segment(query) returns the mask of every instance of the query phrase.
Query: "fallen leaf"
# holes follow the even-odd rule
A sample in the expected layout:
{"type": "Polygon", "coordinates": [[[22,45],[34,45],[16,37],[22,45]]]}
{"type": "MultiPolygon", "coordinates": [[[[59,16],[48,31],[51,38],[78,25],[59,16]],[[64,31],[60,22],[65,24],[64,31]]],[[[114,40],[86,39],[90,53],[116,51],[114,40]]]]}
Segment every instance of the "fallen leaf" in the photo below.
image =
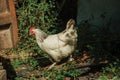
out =
{"type": "Polygon", "coordinates": [[[82,56],[81,60],[84,61],[90,58],[90,57],[87,52],[88,51],[83,50],[85,51],[82,51],[83,57],[82,56]]]}

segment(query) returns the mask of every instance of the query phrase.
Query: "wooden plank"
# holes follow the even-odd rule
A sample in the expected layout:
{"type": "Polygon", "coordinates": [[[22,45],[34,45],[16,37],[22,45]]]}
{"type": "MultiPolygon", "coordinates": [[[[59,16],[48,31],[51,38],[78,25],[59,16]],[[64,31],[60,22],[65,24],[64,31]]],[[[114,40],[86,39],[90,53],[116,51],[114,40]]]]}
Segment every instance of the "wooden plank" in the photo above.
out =
{"type": "Polygon", "coordinates": [[[7,80],[6,70],[3,69],[2,62],[0,62],[0,80],[7,80]]]}
{"type": "Polygon", "coordinates": [[[3,70],[3,66],[0,66],[0,70],[3,70]]]}
{"type": "Polygon", "coordinates": [[[1,61],[0,64],[0,70],[4,69],[3,68],[1,61]]]}
{"type": "Polygon", "coordinates": [[[11,18],[12,24],[11,23],[12,28],[11,26],[12,29],[13,39],[13,45],[15,46],[17,44],[18,40],[18,29],[17,24],[16,13],[15,9],[14,0],[8,0],[9,2],[9,6],[10,12],[12,16],[12,20],[11,18]]]}
{"type": "Polygon", "coordinates": [[[0,70],[0,80],[7,80],[6,71],[4,70],[0,70]]]}
{"type": "Polygon", "coordinates": [[[1,61],[0,63],[0,67],[2,65],[1,61]]]}
{"type": "Polygon", "coordinates": [[[7,6],[8,2],[7,0],[0,0],[0,13],[3,13],[9,10],[8,5],[7,6]]]}
{"type": "Polygon", "coordinates": [[[16,13],[14,4],[14,0],[0,0],[0,49],[8,48],[12,48],[13,47],[17,44],[18,40],[18,30],[17,26],[16,13]],[[6,28],[3,28],[4,27],[6,28]]]}
{"type": "Polygon", "coordinates": [[[2,24],[3,25],[8,24],[12,22],[11,19],[11,14],[8,12],[4,12],[6,13],[0,13],[0,28],[2,24]]]}
{"type": "Polygon", "coordinates": [[[0,48],[4,48],[3,49],[7,47],[13,47],[12,37],[11,32],[11,28],[9,23],[8,25],[6,25],[1,28],[4,28],[0,30],[0,48]]]}

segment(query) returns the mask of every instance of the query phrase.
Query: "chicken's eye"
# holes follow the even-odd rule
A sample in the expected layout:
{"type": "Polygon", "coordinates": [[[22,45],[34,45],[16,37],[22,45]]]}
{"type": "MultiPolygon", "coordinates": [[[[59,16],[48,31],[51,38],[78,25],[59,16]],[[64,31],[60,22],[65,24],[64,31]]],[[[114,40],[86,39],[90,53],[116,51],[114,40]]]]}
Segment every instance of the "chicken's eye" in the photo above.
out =
{"type": "Polygon", "coordinates": [[[29,33],[29,35],[33,35],[34,37],[35,33],[33,30],[30,30],[29,33]]]}

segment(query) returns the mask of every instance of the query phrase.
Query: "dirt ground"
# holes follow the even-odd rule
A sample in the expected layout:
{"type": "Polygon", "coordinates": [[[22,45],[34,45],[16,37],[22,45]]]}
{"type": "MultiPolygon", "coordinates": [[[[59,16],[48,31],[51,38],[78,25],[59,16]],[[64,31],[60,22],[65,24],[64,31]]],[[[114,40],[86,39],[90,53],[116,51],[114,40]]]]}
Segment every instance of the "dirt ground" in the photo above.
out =
{"type": "MultiPolygon", "coordinates": [[[[97,60],[97,63],[96,60],[94,58],[89,55],[88,55],[86,51],[82,52],[82,54],[77,56],[78,57],[74,57],[74,60],[70,63],[74,64],[74,67],[72,67],[65,70],[73,70],[77,69],[83,71],[82,73],[81,71],[81,76],[79,77],[74,78],[74,79],[70,77],[66,77],[62,80],[97,80],[101,73],[101,68],[107,64],[109,62],[106,60],[97,60]]],[[[26,64],[27,65],[23,64],[25,65],[20,65],[18,68],[14,69],[11,64],[14,60],[20,58],[24,60],[25,59],[30,56],[32,56],[32,52],[31,54],[26,54],[25,52],[21,51],[20,55],[18,54],[13,53],[9,53],[9,51],[3,51],[5,50],[1,51],[0,50],[1,55],[0,53],[1,60],[3,63],[5,69],[7,70],[8,80],[12,80],[10,78],[10,76],[19,76],[19,77],[23,79],[21,80],[29,80],[29,78],[35,74],[39,74],[39,76],[42,72],[46,71],[46,69],[49,65],[42,67],[42,69],[40,70],[31,70],[33,71],[28,70],[30,66],[26,64]]],[[[67,66],[67,62],[63,62],[65,63],[62,63],[58,65],[57,65],[53,68],[57,69],[67,66]]],[[[37,79],[39,80],[47,80],[47,79],[43,77],[41,78],[41,77],[37,79]]]]}

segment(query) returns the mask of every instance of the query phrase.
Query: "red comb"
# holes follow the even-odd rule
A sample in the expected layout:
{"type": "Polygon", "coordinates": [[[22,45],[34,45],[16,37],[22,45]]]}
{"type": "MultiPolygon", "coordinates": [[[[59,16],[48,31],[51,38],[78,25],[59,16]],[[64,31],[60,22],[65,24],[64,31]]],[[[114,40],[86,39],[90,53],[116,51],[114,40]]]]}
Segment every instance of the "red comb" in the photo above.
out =
{"type": "Polygon", "coordinates": [[[35,29],[34,25],[33,27],[30,27],[29,31],[30,29],[30,31],[34,29],[35,29]]]}

